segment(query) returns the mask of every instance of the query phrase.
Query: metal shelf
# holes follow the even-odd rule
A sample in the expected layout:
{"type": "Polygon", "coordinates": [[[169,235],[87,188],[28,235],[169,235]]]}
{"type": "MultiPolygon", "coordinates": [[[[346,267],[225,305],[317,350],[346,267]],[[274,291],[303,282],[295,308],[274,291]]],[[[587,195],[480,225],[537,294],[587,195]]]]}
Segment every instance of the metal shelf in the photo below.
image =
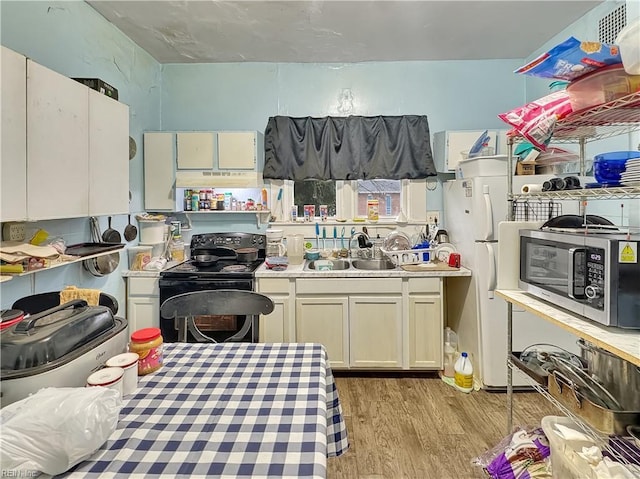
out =
{"type": "MultiPolygon", "coordinates": [[[[579,143],[583,141],[592,141],[628,133],[633,131],[640,130],[640,90],[618,99],[595,107],[574,112],[556,123],[551,143],[579,143]]],[[[519,136],[514,138],[514,142],[522,142],[527,140],[519,136]]]]}
{"type": "Polygon", "coordinates": [[[44,268],[37,269],[21,272],[23,273],[3,273],[2,279],[0,282],[3,282],[9,280],[14,277],[18,277],[30,275],[46,271],[60,267],[68,265],[103,256],[116,253],[120,254],[120,252],[124,250],[124,244],[122,247],[117,249],[98,253],[81,257],[74,257],[75,259],[63,261],[56,263],[44,268]],[[5,278],[9,277],[9,279],[5,278]]]}
{"type": "Polygon", "coordinates": [[[543,396],[565,415],[575,422],[578,427],[598,445],[603,451],[607,451],[617,461],[623,464],[634,464],[628,458],[630,457],[640,462],[640,456],[634,448],[632,444],[625,441],[620,441],[616,442],[617,446],[620,450],[613,449],[609,443],[609,436],[601,433],[594,429],[577,416],[570,411],[547,391],[544,387],[537,383],[508,358],[507,362],[508,366],[518,374],[532,387],[543,396]],[[624,451],[628,456],[622,455],[620,451],[624,451]]]}
{"type": "Polygon", "coordinates": [[[633,187],[615,187],[589,188],[573,190],[552,191],[531,193],[527,194],[515,193],[509,195],[510,200],[545,199],[575,200],[590,199],[588,198],[598,199],[631,199],[640,197],[640,187],[635,186],[633,187]]]}

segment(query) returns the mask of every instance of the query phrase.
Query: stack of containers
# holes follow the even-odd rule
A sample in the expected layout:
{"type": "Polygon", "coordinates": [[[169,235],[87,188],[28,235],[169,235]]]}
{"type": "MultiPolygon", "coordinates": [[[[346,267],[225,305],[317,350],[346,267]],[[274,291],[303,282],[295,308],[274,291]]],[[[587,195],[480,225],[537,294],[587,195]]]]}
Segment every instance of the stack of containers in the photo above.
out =
{"type": "Polygon", "coordinates": [[[144,218],[137,217],[139,225],[139,246],[151,247],[151,252],[150,254],[152,258],[159,257],[163,254],[167,238],[168,230],[168,225],[166,225],[164,217],[152,218],[142,219],[144,218]]]}
{"type": "Polygon", "coordinates": [[[633,170],[637,169],[635,159],[640,158],[640,151],[618,151],[599,154],[594,157],[594,174],[597,184],[591,185],[587,184],[587,186],[623,186],[635,182],[640,181],[640,171],[637,175],[633,170]],[[628,162],[630,167],[628,172],[626,171],[628,162]],[[635,166],[631,167],[632,163],[635,166]]]}

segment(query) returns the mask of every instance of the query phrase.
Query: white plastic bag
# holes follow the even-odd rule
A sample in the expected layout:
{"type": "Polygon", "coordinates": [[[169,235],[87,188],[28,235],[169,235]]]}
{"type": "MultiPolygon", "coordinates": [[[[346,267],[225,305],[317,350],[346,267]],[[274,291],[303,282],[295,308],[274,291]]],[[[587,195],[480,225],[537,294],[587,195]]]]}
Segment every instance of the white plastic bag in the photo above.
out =
{"type": "Polygon", "coordinates": [[[11,471],[15,478],[33,476],[36,471],[54,475],[62,473],[94,454],[113,432],[116,428],[122,403],[117,390],[100,387],[89,387],[85,388],[44,388],[24,399],[9,405],[0,410],[0,463],[2,471],[11,471]]]}

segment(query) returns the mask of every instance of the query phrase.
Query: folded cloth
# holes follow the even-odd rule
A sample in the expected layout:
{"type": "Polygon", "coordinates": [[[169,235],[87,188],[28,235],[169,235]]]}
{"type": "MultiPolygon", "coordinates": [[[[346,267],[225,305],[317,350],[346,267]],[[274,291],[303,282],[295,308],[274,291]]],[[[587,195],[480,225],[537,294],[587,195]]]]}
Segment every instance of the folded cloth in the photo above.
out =
{"type": "Polygon", "coordinates": [[[60,305],[70,301],[77,299],[81,299],[86,301],[89,306],[98,306],[101,292],[100,290],[94,289],[77,288],[76,286],[68,286],[60,292],[60,305]]]}

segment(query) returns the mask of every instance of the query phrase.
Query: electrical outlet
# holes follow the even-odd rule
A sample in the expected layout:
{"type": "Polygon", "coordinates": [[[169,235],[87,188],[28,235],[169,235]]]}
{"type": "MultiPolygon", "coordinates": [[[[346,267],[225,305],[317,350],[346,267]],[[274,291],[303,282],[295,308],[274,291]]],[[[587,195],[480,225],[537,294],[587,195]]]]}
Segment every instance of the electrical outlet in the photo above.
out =
{"type": "Polygon", "coordinates": [[[5,241],[24,241],[26,237],[25,224],[26,223],[10,222],[4,224],[2,230],[2,236],[5,241]]]}
{"type": "Polygon", "coordinates": [[[440,217],[440,212],[436,210],[432,210],[434,211],[427,211],[427,224],[441,224],[440,217]]]}

